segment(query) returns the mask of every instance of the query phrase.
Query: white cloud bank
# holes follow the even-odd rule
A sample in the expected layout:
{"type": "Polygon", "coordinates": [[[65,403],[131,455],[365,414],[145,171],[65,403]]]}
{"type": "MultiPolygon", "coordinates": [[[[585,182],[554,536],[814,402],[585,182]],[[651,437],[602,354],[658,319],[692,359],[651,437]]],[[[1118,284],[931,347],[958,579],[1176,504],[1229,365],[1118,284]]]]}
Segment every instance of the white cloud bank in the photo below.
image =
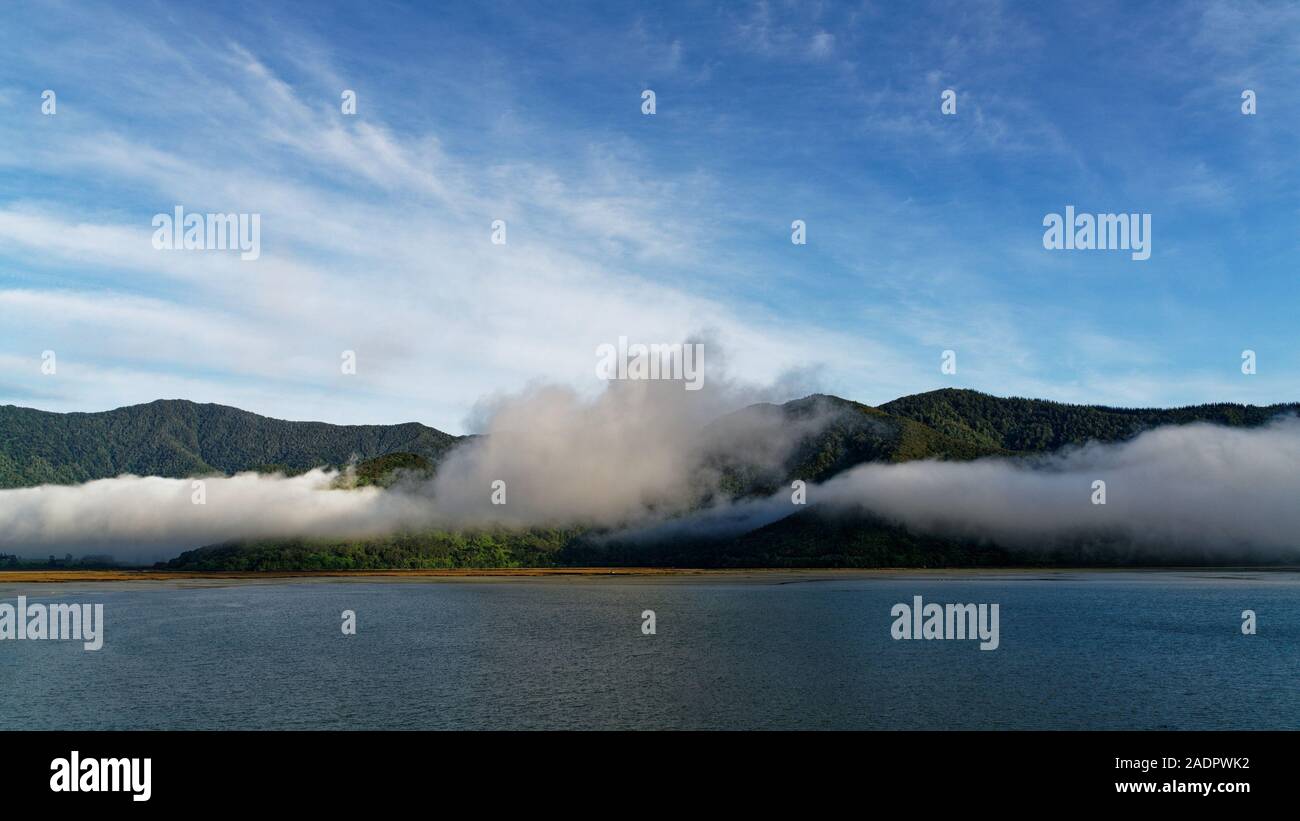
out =
{"type": "MultiPolygon", "coordinates": [[[[298,536],[362,536],[409,528],[487,524],[526,525],[584,524],[654,530],[664,517],[684,513],[703,491],[715,489],[708,456],[730,451],[762,466],[777,465],[818,420],[794,429],[775,415],[758,414],[731,420],[745,431],[733,441],[704,425],[739,402],[761,399],[754,390],[729,384],[695,394],[672,382],[616,384],[592,401],[565,388],[542,387],[498,403],[490,413],[485,437],[466,443],[441,464],[436,481],[391,489],[329,490],[334,475],[319,470],[294,478],[243,475],[206,480],[206,505],[193,505],[191,480],[121,477],[74,486],[0,491],[0,549],[21,554],[111,552],[122,558],[154,558],[229,539],[298,536]],[[492,481],[506,481],[507,504],[491,505],[492,481]]],[[[1253,430],[1196,424],[1155,429],[1124,443],[1093,444],[1035,458],[863,465],[808,490],[809,503],[829,511],[868,511],[919,532],[988,540],[1033,551],[1082,542],[1113,550],[1139,550],[1187,560],[1300,554],[1300,420],[1290,415],[1253,430]],[[1093,504],[1093,482],[1106,482],[1106,505],[1093,504]]],[[[787,490],[769,499],[725,506],[674,519],[662,533],[681,536],[737,532],[779,517],[790,510],[787,490]]]]}
{"type": "Polygon", "coordinates": [[[868,510],[920,532],[991,539],[1016,548],[1041,549],[1079,540],[1102,541],[1179,556],[1232,557],[1264,552],[1300,557],[1300,419],[1290,415],[1253,430],[1198,424],[1157,428],[1120,444],[1091,444],[1052,455],[1028,459],[985,459],[967,463],[922,461],[893,465],[864,465],[835,478],[816,491],[816,500],[835,508],[868,510]],[[1105,481],[1106,505],[1093,504],[1093,481],[1105,481]]]}

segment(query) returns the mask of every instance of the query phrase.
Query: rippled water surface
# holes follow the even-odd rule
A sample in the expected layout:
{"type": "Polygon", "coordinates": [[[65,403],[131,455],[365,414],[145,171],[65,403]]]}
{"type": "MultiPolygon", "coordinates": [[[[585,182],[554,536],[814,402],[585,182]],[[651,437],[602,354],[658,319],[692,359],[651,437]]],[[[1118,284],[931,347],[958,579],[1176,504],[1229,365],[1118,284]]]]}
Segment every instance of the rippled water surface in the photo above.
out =
{"type": "Polygon", "coordinates": [[[13,585],[0,577],[0,601],[95,602],[104,604],[105,642],[101,651],[85,652],[79,642],[0,641],[0,728],[121,728],[1275,728],[1300,729],[1300,578],[1298,574],[1226,571],[912,576],[762,574],[693,578],[632,577],[449,581],[302,580],[188,585],[149,583],[13,585]],[[982,652],[974,641],[894,641],[890,608],[916,595],[930,602],[999,603],[1000,648],[982,652]],[[1258,613],[1258,635],[1241,634],[1241,612],[1258,613]],[[357,612],[358,635],[343,636],[340,613],[357,612]],[[655,610],[657,635],[643,635],[641,613],[655,610]]]}

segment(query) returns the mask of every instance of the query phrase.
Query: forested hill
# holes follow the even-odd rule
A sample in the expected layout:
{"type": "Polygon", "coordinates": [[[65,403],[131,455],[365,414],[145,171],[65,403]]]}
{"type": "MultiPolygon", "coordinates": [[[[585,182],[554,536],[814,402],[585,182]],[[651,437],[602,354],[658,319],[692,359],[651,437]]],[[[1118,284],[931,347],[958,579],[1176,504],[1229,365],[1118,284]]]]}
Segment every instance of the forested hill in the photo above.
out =
{"type": "Polygon", "coordinates": [[[881,411],[918,422],[941,434],[976,446],[1014,452],[1044,452],[1089,441],[1119,441],[1158,426],[1208,422],[1233,427],[1249,427],[1262,424],[1282,414],[1300,412],[1300,403],[1257,406],[1228,403],[1219,403],[1168,409],[1134,409],[1070,404],[1034,399],[997,397],[971,390],[943,389],[896,399],[880,406],[881,411]]]}
{"type": "MultiPolygon", "coordinates": [[[[1089,540],[1023,553],[981,538],[964,539],[922,535],[864,513],[825,514],[813,506],[736,536],[685,535],[673,530],[662,538],[621,539],[617,533],[589,533],[580,528],[533,530],[494,529],[465,532],[405,532],[367,539],[288,539],[225,543],[188,551],[164,565],[175,570],[326,570],[403,568],[557,566],[790,567],[846,567],[1107,566],[1179,563],[1166,552],[1137,550],[1119,541],[1089,540]]],[[[1167,410],[1129,410],[993,397],[965,390],[941,390],[897,400],[879,408],[819,394],[780,405],[754,405],[714,421],[706,430],[705,473],[719,480],[717,490],[730,497],[762,497],[789,487],[794,477],[819,482],[864,462],[895,463],[921,459],[966,460],[987,456],[1013,457],[1089,440],[1117,441],[1160,425],[1208,421],[1233,426],[1257,425],[1298,408],[1294,405],[1259,407],[1222,404],[1167,410]]],[[[356,484],[388,484],[397,472],[428,470],[416,458],[393,455],[357,466],[356,484]]],[[[1262,555],[1249,560],[1273,565],[1291,562],[1288,556],[1262,555]]],[[[1197,555],[1183,563],[1204,565],[1224,561],[1212,555],[1197,555]]]]}
{"type": "Polygon", "coordinates": [[[343,466],[355,457],[362,460],[392,453],[411,453],[435,463],[459,438],[418,423],[391,425],[338,425],[273,419],[231,407],[178,400],[161,400],[99,413],[53,413],[8,405],[0,407],[0,489],[49,483],[68,484],[125,474],[179,477],[216,473],[229,474],[247,470],[298,472],[322,465],[343,466]]]}
{"type": "MultiPolygon", "coordinates": [[[[1215,404],[1173,409],[1127,409],[1066,404],[1043,400],[996,397],[968,390],[943,389],[898,399],[876,408],[831,396],[817,395],[779,405],[756,405],[717,420],[710,427],[708,439],[718,450],[708,454],[707,467],[723,477],[722,489],[733,495],[765,494],[787,484],[792,476],[819,482],[862,462],[897,462],[923,458],[962,459],[1049,451],[1090,440],[1117,441],[1160,425],[1205,421],[1232,426],[1257,426],[1282,413],[1300,411],[1300,404],[1261,406],[1215,404]],[[770,448],[772,424],[799,433],[797,446],[778,464],[760,470],[746,459],[770,448]]],[[[74,483],[126,474],[178,477],[254,470],[295,472],[400,454],[423,470],[435,466],[459,438],[420,424],[344,426],[273,419],[231,407],[178,400],[162,400],[105,412],[61,414],[0,405],[0,488],[74,483]]],[[[396,466],[383,462],[376,476],[396,466]]]]}

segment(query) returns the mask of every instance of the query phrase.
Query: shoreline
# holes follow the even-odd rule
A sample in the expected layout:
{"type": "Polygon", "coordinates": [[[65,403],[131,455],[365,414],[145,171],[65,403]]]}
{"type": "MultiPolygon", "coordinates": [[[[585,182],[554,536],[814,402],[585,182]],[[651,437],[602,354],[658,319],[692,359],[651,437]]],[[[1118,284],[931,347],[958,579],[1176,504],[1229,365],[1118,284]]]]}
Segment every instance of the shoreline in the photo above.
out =
{"type": "Polygon", "coordinates": [[[818,577],[827,579],[917,576],[982,576],[1135,573],[1241,573],[1300,572],[1300,566],[1180,566],[1102,567],[1022,567],[935,568],[913,567],[851,568],[686,568],[630,567],[456,568],[308,571],[177,571],[146,569],[98,570],[0,570],[0,584],[11,583],[158,582],[204,580],[244,581],[302,579],[424,579],[428,580],[558,578],[740,578],[818,577]]]}

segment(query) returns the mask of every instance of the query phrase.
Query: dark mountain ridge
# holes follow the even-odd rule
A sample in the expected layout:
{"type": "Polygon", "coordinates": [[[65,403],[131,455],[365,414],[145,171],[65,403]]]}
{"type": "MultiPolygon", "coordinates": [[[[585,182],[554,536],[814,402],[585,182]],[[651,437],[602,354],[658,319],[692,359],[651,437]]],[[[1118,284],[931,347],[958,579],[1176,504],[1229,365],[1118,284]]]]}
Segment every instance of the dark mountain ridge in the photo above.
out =
{"type": "MultiPolygon", "coordinates": [[[[969,390],[941,389],[872,407],[830,395],[814,395],[782,404],[754,405],[718,419],[707,428],[701,505],[718,494],[737,498],[766,496],[799,479],[818,483],[862,463],[928,459],[961,460],[1042,453],[1090,441],[1117,442],[1158,426],[1204,422],[1248,428],[1300,409],[1295,402],[1264,407],[1223,403],[1168,409],[1129,409],[993,396],[969,390]]],[[[277,540],[198,547],[167,563],[171,568],[270,570],[577,565],[642,565],[742,567],[805,566],[979,566],[1021,564],[1112,564],[1144,561],[1141,555],[1121,556],[1109,546],[1082,545],[1068,555],[1020,557],[995,544],[921,536],[869,516],[827,516],[811,507],[732,538],[675,538],[657,543],[618,540],[617,535],[573,529],[493,530],[458,533],[403,533],[366,540],[277,540]]],[[[386,426],[345,426],[271,419],[234,408],[172,400],[96,413],[57,414],[9,406],[0,407],[0,488],[49,482],[72,483],[128,473],[177,477],[253,470],[293,472],[360,461],[346,486],[387,485],[405,473],[428,477],[451,448],[474,437],[456,437],[417,423],[386,426]]]]}
{"type": "Polygon", "coordinates": [[[162,400],[98,413],[55,413],[8,405],[0,407],[0,489],[45,484],[71,484],[126,474],[162,476],[176,478],[253,470],[295,473],[323,466],[337,466],[394,453],[411,453],[435,463],[459,438],[416,422],[396,425],[337,425],[274,419],[232,407],[179,400],[162,400]]]}
{"type": "MultiPolygon", "coordinates": [[[[793,477],[817,482],[866,461],[898,462],[926,458],[961,459],[1046,452],[1092,440],[1117,442],[1159,425],[1207,422],[1237,427],[1257,426],[1283,413],[1300,413],[1300,402],[1262,406],[1222,403],[1166,409],[1074,405],[1039,399],[1001,398],[966,389],[942,389],[905,397],[874,407],[822,393],[784,403],[754,405],[719,419],[709,427],[710,440],[739,446],[718,449],[710,465],[724,476],[724,490],[741,494],[765,492],[793,477]],[[800,439],[794,450],[763,471],[737,461],[728,451],[760,452],[766,444],[749,431],[748,421],[765,415],[791,427],[820,416],[815,432],[800,439]]],[[[340,425],[275,419],[228,406],[177,400],[161,400],[103,412],[62,414],[8,405],[0,406],[0,488],[77,483],[130,473],[178,478],[254,470],[292,473],[398,454],[411,454],[434,466],[458,443],[474,437],[458,437],[415,422],[392,425],[340,425]]]]}
{"type": "Polygon", "coordinates": [[[879,406],[881,411],[915,421],[941,434],[980,446],[1018,453],[1047,452],[1093,440],[1107,442],[1128,439],[1145,430],[1160,426],[1205,422],[1234,427],[1251,427],[1261,425],[1281,414],[1300,412],[1300,402],[1258,406],[1230,403],[1218,403],[1170,408],[1126,408],[1092,405],[1077,405],[1039,399],[997,397],[967,389],[942,389],[900,398],[879,406]]]}

